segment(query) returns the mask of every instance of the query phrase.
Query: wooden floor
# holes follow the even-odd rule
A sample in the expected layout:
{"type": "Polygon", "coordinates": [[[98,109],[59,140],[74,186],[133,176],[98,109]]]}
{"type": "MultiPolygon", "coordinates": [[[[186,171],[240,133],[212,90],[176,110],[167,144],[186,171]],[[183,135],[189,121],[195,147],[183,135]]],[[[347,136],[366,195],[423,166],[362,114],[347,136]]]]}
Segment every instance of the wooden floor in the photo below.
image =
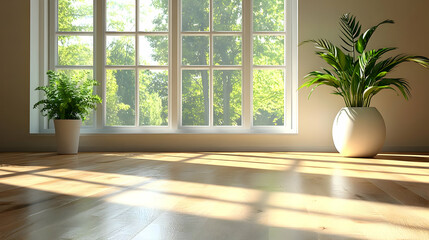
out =
{"type": "Polygon", "coordinates": [[[53,153],[0,153],[0,239],[163,239],[167,240],[216,239],[247,240],[282,239],[429,239],[429,154],[380,154],[376,159],[344,158],[332,153],[318,153],[278,152],[272,153],[224,152],[213,153],[201,152],[197,153],[81,153],[75,156],[57,155],[53,153]]]}

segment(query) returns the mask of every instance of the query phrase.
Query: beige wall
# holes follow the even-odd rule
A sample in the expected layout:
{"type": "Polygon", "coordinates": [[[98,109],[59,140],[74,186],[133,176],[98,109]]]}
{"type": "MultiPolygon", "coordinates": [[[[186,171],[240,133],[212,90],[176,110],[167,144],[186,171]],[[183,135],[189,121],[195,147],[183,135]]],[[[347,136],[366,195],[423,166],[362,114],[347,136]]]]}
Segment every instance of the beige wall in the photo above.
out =
{"type": "MultiPolygon", "coordinates": [[[[329,89],[321,87],[308,101],[306,90],[300,92],[299,101],[299,134],[295,135],[176,135],[172,134],[152,135],[89,135],[81,137],[81,151],[171,151],[220,150],[286,150],[334,151],[331,135],[331,127],[334,116],[342,106],[342,99],[329,94],[329,89]]],[[[53,151],[55,147],[54,137],[47,135],[29,135],[29,0],[0,1],[0,52],[0,151],[53,151]]],[[[428,15],[429,1],[425,0],[404,1],[400,0],[299,0],[299,40],[323,37],[337,40],[337,26],[338,18],[342,13],[351,12],[359,17],[365,28],[387,18],[395,19],[396,24],[382,27],[376,34],[370,47],[397,46],[401,52],[429,56],[429,19],[428,15]]],[[[386,151],[429,151],[429,93],[429,71],[412,64],[405,64],[394,73],[398,76],[405,76],[410,80],[413,96],[410,101],[406,101],[392,92],[387,91],[375,97],[373,103],[384,116],[387,127],[386,151]]],[[[313,55],[313,50],[309,45],[299,48],[299,77],[302,84],[302,77],[309,71],[318,69],[323,63],[313,55]]]]}

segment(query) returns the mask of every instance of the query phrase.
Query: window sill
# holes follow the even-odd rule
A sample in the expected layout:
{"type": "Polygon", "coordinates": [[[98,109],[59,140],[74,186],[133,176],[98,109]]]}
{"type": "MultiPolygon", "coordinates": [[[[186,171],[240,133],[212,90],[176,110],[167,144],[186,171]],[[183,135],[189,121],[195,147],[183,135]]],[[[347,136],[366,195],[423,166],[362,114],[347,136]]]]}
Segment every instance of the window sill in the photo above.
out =
{"type": "MultiPolygon", "coordinates": [[[[168,127],[112,127],[101,128],[99,129],[89,128],[81,128],[81,136],[89,135],[108,134],[144,134],[142,135],[149,134],[298,134],[298,130],[285,127],[269,127],[254,127],[250,129],[242,127],[214,127],[210,128],[206,127],[182,127],[177,129],[173,129],[168,127]]],[[[33,132],[29,134],[36,135],[50,135],[55,133],[54,129],[46,129],[39,132],[33,132]]]]}

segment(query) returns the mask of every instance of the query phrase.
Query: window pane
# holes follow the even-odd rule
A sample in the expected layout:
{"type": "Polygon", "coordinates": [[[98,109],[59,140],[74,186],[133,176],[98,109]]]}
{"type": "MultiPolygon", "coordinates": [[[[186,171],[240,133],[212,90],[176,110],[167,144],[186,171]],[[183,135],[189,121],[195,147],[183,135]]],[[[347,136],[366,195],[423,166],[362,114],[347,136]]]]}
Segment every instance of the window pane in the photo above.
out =
{"type": "Polygon", "coordinates": [[[214,70],[213,74],[215,79],[213,80],[214,86],[214,125],[217,126],[223,125],[226,126],[241,126],[242,100],[241,71],[239,70],[214,70]]]}
{"type": "Polygon", "coordinates": [[[241,0],[213,0],[213,31],[241,31],[241,25],[242,11],[241,0]]]}
{"type": "Polygon", "coordinates": [[[284,58],[285,54],[284,47],[284,36],[266,36],[256,35],[253,39],[253,61],[254,65],[284,65],[284,58]]]}
{"type": "Polygon", "coordinates": [[[135,31],[135,0],[106,0],[106,31],[135,31]]]}
{"type": "Polygon", "coordinates": [[[278,126],[284,126],[284,70],[253,70],[253,125],[278,126]]]}
{"type": "Polygon", "coordinates": [[[181,13],[182,21],[182,31],[209,31],[209,0],[182,0],[182,15],[181,13]]]}
{"type": "Polygon", "coordinates": [[[284,0],[253,0],[253,31],[284,31],[284,0]]]}
{"type": "Polygon", "coordinates": [[[139,65],[168,65],[168,51],[169,47],[168,42],[168,36],[139,36],[139,65]]]}
{"type": "Polygon", "coordinates": [[[164,70],[141,70],[139,73],[139,109],[140,113],[139,118],[139,125],[165,126],[168,125],[168,71],[164,70]]]}
{"type": "Polygon", "coordinates": [[[210,107],[209,109],[210,102],[209,97],[210,93],[209,82],[209,71],[205,70],[183,70],[182,73],[182,125],[209,125],[209,115],[210,107]]]}
{"type": "MultiPolygon", "coordinates": [[[[93,70],[79,69],[56,69],[56,71],[60,73],[64,73],[70,77],[80,80],[93,79],[93,70]]],[[[91,109],[89,113],[86,117],[85,121],[82,122],[82,126],[93,126],[94,124],[94,111],[92,110],[91,109]]],[[[101,105],[96,106],[99,107],[101,107],[101,105]]]]}
{"type": "Polygon", "coordinates": [[[168,31],[168,0],[145,0],[139,2],[139,31],[168,31]]]}
{"type": "Polygon", "coordinates": [[[182,36],[182,65],[209,65],[209,36],[182,36]]]}
{"type": "Polygon", "coordinates": [[[107,48],[106,53],[106,65],[135,65],[135,41],[134,36],[106,36],[106,44],[107,48]]]}
{"type": "Polygon", "coordinates": [[[214,65],[241,65],[241,36],[213,36],[214,46],[214,65]]]}
{"type": "Polygon", "coordinates": [[[93,36],[58,36],[58,54],[57,65],[82,65],[93,66],[93,36]]]}
{"type": "Polygon", "coordinates": [[[115,126],[134,125],[135,121],[135,70],[106,70],[106,100],[105,98],[106,106],[106,126],[115,126]]]}
{"type": "Polygon", "coordinates": [[[89,32],[93,31],[93,0],[58,0],[58,31],[75,32],[89,32]]]}

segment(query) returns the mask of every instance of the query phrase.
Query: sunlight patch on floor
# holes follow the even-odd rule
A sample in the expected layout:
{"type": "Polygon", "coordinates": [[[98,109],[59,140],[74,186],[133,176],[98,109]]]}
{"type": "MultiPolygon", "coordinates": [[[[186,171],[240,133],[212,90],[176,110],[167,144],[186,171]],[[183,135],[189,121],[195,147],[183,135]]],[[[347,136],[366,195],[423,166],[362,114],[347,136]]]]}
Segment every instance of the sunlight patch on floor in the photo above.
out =
{"type": "Polygon", "coordinates": [[[424,218],[429,215],[429,209],[425,208],[349,199],[344,199],[313,195],[294,193],[268,192],[257,190],[250,190],[237,187],[228,187],[206,184],[166,180],[162,180],[145,185],[137,190],[127,191],[104,200],[108,202],[118,204],[130,204],[136,207],[154,208],[178,213],[225,220],[248,221],[249,217],[256,214],[256,223],[274,227],[283,227],[338,235],[348,237],[357,237],[373,239],[379,239],[383,237],[377,234],[376,229],[383,229],[400,234],[412,230],[419,229],[422,238],[429,236],[429,220],[424,218]],[[253,206],[257,206],[261,203],[261,208],[258,213],[252,212],[253,206]],[[266,202],[260,203],[259,201],[264,194],[268,196],[266,202]],[[350,233],[358,231],[362,234],[358,236],[350,233]],[[398,216],[412,216],[412,218],[404,219],[398,216]],[[368,227],[375,230],[367,232],[368,227]],[[386,219],[386,215],[393,216],[386,219]]]}
{"type": "Polygon", "coordinates": [[[136,209],[143,208],[153,209],[194,216],[231,221],[250,221],[267,226],[309,231],[346,237],[370,239],[383,239],[382,232],[390,232],[393,237],[406,238],[408,232],[413,232],[415,238],[429,239],[429,208],[373,201],[348,194],[347,190],[353,189],[356,185],[366,187],[365,191],[370,195],[372,187],[377,188],[375,181],[380,183],[397,181],[403,184],[429,183],[428,163],[424,161],[426,155],[408,155],[419,159],[415,161],[403,161],[394,159],[403,156],[384,154],[380,157],[391,159],[371,159],[341,158],[338,154],[308,153],[146,153],[116,153],[105,155],[102,161],[109,165],[110,156],[116,161],[129,161],[130,165],[148,160],[149,165],[144,165],[147,172],[153,167],[163,172],[159,175],[149,177],[134,175],[139,172],[131,167],[123,173],[112,173],[93,170],[83,170],[37,166],[3,165],[0,170],[0,183],[6,185],[27,188],[46,192],[79,197],[98,197],[104,204],[125,206],[136,209]],[[222,173],[228,168],[255,170],[255,176],[248,182],[243,173],[241,181],[246,181],[246,187],[220,185],[221,179],[207,179],[203,177],[197,183],[191,172],[186,172],[188,165],[193,167],[206,165],[205,171],[218,171],[222,173]],[[287,186],[281,183],[277,189],[270,191],[264,186],[258,185],[258,177],[261,172],[268,176],[275,173],[291,183],[287,186]],[[322,175],[330,181],[320,192],[317,179],[322,175]],[[162,177],[175,179],[180,172],[176,171],[185,171],[185,179],[177,180],[162,179],[162,177]],[[301,185],[298,181],[303,181],[305,175],[306,179],[316,178],[312,184],[301,185]],[[361,185],[361,179],[367,179],[368,185],[361,185]],[[309,192],[314,194],[304,194],[299,192],[309,192]],[[169,166],[181,167],[178,170],[169,166]],[[212,166],[225,168],[209,168],[212,166]],[[350,183],[352,178],[355,185],[350,183]],[[344,190],[345,185],[350,189],[344,190]]]}

